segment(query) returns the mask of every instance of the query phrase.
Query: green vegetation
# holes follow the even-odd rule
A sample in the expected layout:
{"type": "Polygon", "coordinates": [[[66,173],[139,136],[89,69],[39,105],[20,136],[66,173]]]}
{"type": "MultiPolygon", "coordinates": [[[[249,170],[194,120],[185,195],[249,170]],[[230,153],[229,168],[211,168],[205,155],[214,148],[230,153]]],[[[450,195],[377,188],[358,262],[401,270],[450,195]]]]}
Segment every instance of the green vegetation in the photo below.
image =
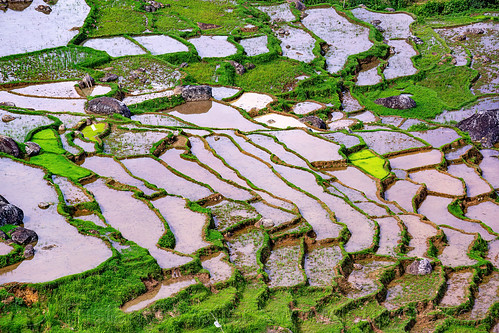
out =
{"type": "Polygon", "coordinates": [[[105,123],[99,123],[88,126],[85,126],[81,131],[84,137],[89,140],[92,141],[97,142],[97,137],[105,131],[106,129],[107,124],[105,123]]]}
{"type": "Polygon", "coordinates": [[[71,162],[68,158],[64,156],[51,153],[45,153],[30,158],[30,163],[41,166],[48,170],[50,173],[58,175],[69,178],[72,180],[77,181],[82,178],[92,175],[92,172],[77,165],[71,162]]]}
{"type": "Polygon", "coordinates": [[[351,163],[356,166],[364,170],[368,173],[377,178],[382,179],[389,175],[390,173],[385,166],[386,161],[371,151],[366,149],[357,152],[352,154],[348,157],[351,163]]]}
{"type": "Polygon", "coordinates": [[[57,154],[64,154],[65,152],[60,141],[59,136],[52,128],[48,128],[41,131],[37,132],[32,136],[31,140],[39,145],[45,152],[57,154]]]}

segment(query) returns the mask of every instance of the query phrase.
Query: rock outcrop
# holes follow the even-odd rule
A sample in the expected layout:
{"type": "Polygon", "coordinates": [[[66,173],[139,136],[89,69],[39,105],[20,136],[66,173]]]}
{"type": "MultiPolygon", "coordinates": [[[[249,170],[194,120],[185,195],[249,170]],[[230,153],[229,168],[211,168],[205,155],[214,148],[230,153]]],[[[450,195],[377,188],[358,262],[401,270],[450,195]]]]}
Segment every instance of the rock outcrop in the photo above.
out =
{"type": "Polygon", "coordinates": [[[409,265],[406,269],[406,273],[414,275],[426,275],[431,273],[433,269],[431,264],[429,260],[425,258],[421,259],[423,260],[416,260],[409,265]]]}
{"type": "Polygon", "coordinates": [[[40,154],[41,148],[37,143],[33,142],[26,142],[25,147],[26,155],[30,157],[33,156],[40,154]]]}
{"type": "Polygon", "coordinates": [[[95,85],[95,81],[93,77],[92,77],[87,73],[82,80],[78,83],[81,89],[82,88],[90,88],[94,86],[95,85]]]}
{"type": "Polygon", "coordinates": [[[186,85],[188,86],[180,86],[175,89],[175,92],[181,94],[185,101],[189,102],[190,101],[200,101],[209,100],[212,96],[212,88],[204,85],[194,86],[186,85]]]}
{"type": "Polygon", "coordinates": [[[381,105],[388,108],[395,109],[407,109],[411,108],[416,107],[416,103],[412,98],[407,95],[403,94],[400,95],[387,97],[385,98],[380,98],[375,100],[374,103],[381,105]]]}
{"type": "Polygon", "coordinates": [[[460,130],[468,132],[472,140],[475,141],[480,142],[484,147],[489,148],[493,147],[499,140],[499,108],[494,110],[488,110],[482,113],[474,115],[459,122],[457,126],[460,130]]]}
{"type": "Polygon", "coordinates": [[[9,136],[0,135],[0,152],[2,152],[15,157],[20,157],[20,152],[19,148],[17,144],[12,138],[8,137],[9,136]]]}
{"type": "Polygon", "coordinates": [[[16,243],[20,245],[27,245],[38,241],[38,235],[32,230],[21,227],[20,227],[13,230],[10,235],[11,239],[16,243]]]}
{"type": "Polygon", "coordinates": [[[245,67],[241,64],[235,61],[229,61],[230,64],[234,67],[236,74],[241,75],[243,75],[246,71],[245,67]]]}
{"type": "Polygon", "coordinates": [[[327,129],[327,125],[326,124],[323,120],[318,117],[314,116],[309,116],[299,119],[299,121],[303,123],[308,124],[314,127],[325,130],[327,129]]]}
{"type": "Polygon", "coordinates": [[[16,206],[9,203],[4,197],[0,195],[0,226],[7,225],[7,224],[14,225],[19,225],[23,223],[24,214],[22,210],[16,206]]]}
{"type": "Polygon", "coordinates": [[[115,81],[119,78],[118,75],[110,73],[107,73],[103,76],[105,77],[100,78],[99,81],[104,82],[110,82],[115,81]]]}
{"type": "Polygon", "coordinates": [[[131,117],[131,113],[127,106],[122,102],[114,98],[108,97],[100,97],[91,100],[87,103],[85,107],[85,112],[93,114],[106,115],[119,114],[125,117],[129,118],[131,117]]]}
{"type": "Polygon", "coordinates": [[[35,253],[33,245],[29,244],[25,247],[23,254],[23,257],[26,259],[28,259],[34,256],[34,252],[35,253]]]}

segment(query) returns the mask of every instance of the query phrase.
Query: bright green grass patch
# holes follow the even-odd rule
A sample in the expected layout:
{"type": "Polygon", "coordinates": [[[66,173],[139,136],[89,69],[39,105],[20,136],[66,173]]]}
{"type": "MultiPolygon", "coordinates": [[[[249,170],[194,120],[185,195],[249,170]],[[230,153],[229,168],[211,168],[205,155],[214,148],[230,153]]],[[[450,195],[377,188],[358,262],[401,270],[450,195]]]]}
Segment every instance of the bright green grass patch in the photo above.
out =
{"type": "Polygon", "coordinates": [[[66,152],[62,147],[62,145],[59,140],[59,137],[53,129],[49,128],[35,133],[32,137],[31,141],[36,143],[46,152],[58,154],[62,154],[66,152]]]}
{"type": "MultiPolygon", "coordinates": [[[[421,26],[419,25],[414,28],[414,33],[420,38],[424,41],[424,43],[416,46],[420,54],[420,55],[415,58],[415,63],[418,68],[422,70],[427,70],[433,67],[441,60],[446,56],[444,55],[451,53],[451,51],[442,38],[432,29],[426,26],[421,26]]],[[[453,66],[450,62],[446,62],[446,66],[453,66]]]]}
{"type": "Polygon", "coordinates": [[[181,1],[169,0],[160,1],[171,6],[166,11],[178,14],[179,18],[184,18],[191,21],[194,25],[199,22],[220,25],[221,27],[217,29],[210,29],[209,34],[218,33],[225,33],[230,32],[237,27],[244,24],[244,18],[239,15],[240,11],[236,7],[237,5],[227,0],[212,1],[196,0],[183,0],[181,1]]]}
{"type": "Polygon", "coordinates": [[[361,151],[351,154],[349,158],[352,164],[364,170],[376,178],[383,179],[391,173],[384,167],[386,161],[369,150],[361,150],[361,151]]]}
{"type": "Polygon", "coordinates": [[[365,92],[362,94],[355,94],[363,105],[368,109],[380,115],[398,115],[403,117],[407,117],[423,119],[432,119],[443,111],[446,106],[444,102],[438,97],[438,93],[436,91],[420,85],[415,85],[413,82],[409,81],[408,82],[400,83],[390,88],[383,90],[374,90],[365,92]],[[390,109],[374,103],[375,99],[398,95],[402,93],[411,94],[417,105],[416,107],[404,110],[390,109]]]}
{"type": "Polygon", "coordinates": [[[214,78],[215,74],[216,63],[211,62],[207,62],[202,61],[202,62],[193,63],[183,70],[188,73],[196,82],[201,83],[206,83],[215,84],[214,78]]]}
{"type": "Polygon", "coordinates": [[[305,66],[296,61],[281,58],[267,63],[257,64],[255,68],[242,75],[236,75],[235,80],[235,85],[238,86],[247,91],[253,91],[267,93],[282,93],[288,91],[296,82],[295,77],[305,74],[310,74],[305,72],[305,66]]]}
{"type": "Polygon", "coordinates": [[[377,301],[370,301],[370,302],[359,307],[353,310],[348,312],[343,318],[347,323],[347,325],[354,325],[355,321],[359,319],[363,320],[372,319],[378,316],[386,310],[383,306],[379,305],[377,301]]]}
{"type": "Polygon", "coordinates": [[[64,156],[51,153],[45,153],[40,155],[34,156],[30,158],[30,163],[41,166],[47,169],[50,173],[58,175],[69,178],[73,180],[77,181],[82,178],[92,175],[92,172],[73,163],[68,159],[64,156]]]}
{"type": "Polygon", "coordinates": [[[124,34],[139,34],[146,30],[146,17],[144,13],[141,13],[128,8],[116,7],[111,7],[109,8],[103,8],[98,11],[96,22],[97,28],[93,30],[89,33],[89,36],[95,37],[124,34]]]}
{"type": "Polygon", "coordinates": [[[105,131],[106,127],[106,123],[99,123],[84,127],[81,131],[84,137],[91,141],[97,142],[97,136],[105,131]]]}
{"type": "Polygon", "coordinates": [[[446,70],[437,72],[432,72],[428,73],[426,78],[418,83],[418,85],[431,89],[436,92],[439,98],[451,109],[456,109],[476,98],[471,92],[470,88],[472,80],[477,77],[478,73],[477,71],[465,66],[455,66],[446,70]]]}

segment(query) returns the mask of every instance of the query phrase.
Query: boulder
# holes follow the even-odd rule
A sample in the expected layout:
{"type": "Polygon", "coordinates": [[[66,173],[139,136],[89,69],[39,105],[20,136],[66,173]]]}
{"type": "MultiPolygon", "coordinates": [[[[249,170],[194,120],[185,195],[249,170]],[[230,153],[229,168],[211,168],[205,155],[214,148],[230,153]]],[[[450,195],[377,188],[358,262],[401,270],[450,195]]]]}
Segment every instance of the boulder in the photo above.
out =
{"type": "Polygon", "coordinates": [[[431,273],[432,271],[432,266],[429,260],[425,258],[421,259],[423,260],[416,260],[411,263],[406,269],[406,273],[414,275],[426,275],[431,273]]]}
{"type": "Polygon", "coordinates": [[[296,9],[298,9],[299,11],[303,11],[307,8],[306,7],[304,3],[300,1],[296,1],[295,4],[296,9]]]}
{"type": "Polygon", "coordinates": [[[47,5],[38,5],[35,9],[36,11],[41,12],[47,15],[51,13],[52,11],[51,7],[47,5]]]}
{"type": "Polygon", "coordinates": [[[131,117],[131,113],[127,106],[122,102],[114,98],[108,97],[100,97],[91,100],[87,103],[85,107],[85,112],[93,114],[106,115],[119,114],[125,117],[129,118],[131,117]]]}
{"type": "Polygon", "coordinates": [[[0,152],[2,152],[15,157],[20,157],[20,152],[19,148],[17,144],[12,138],[2,135],[0,135],[0,152]]]}
{"type": "Polygon", "coordinates": [[[35,156],[39,154],[41,150],[41,148],[37,143],[31,142],[26,142],[25,147],[26,155],[30,157],[33,156],[35,156]]]}
{"type": "Polygon", "coordinates": [[[180,68],[185,68],[189,66],[189,63],[185,62],[182,62],[179,67],[180,68]]]}
{"type": "Polygon", "coordinates": [[[234,67],[236,74],[241,75],[243,75],[246,71],[245,67],[241,64],[235,61],[232,61],[232,60],[228,62],[234,67]]]}
{"type": "Polygon", "coordinates": [[[376,19],[372,21],[371,20],[371,24],[377,26],[375,25],[380,25],[382,23],[381,20],[376,19]]]}
{"type": "Polygon", "coordinates": [[[256,68],[256,65],[252,63],[247,63],[246,65],[246,69],[249,70],[256,68]]]}
{"type": "Polygon", "coordinates": [[[409,36],[408,39],[408,41],[412,41],[416,44],[419,45],[424,44],[424,42],[421,38],[414,36],[409,36]]]}
{"type": "Polygon", "coordinates": [[[260,221],[262,226],[265,228],[270,228],[274,226],[275,224],[273,220],[266,218],[262,218],[260,221]]]}
{"type": "Polygon", "coordinates": [[[23,254],[24,258],[27,259],[28,259],[34,256],[34,252],[35,253],[33,245],[29,244],[25,247],[23,254]]]}
{"type": "Polygon", "coordinates": [[[110,82],[115,81],[119,78],[118,75],[110,73],[107,73],[103,76],[105,77],[100,78],[100,81],[103,82],[110,82]]]}
{"type": "Polygon", "coordinates": [[[472,140],[479,142],[486,148],[492,148],[499,140],[499,109],[494,109],[492,110],[488,110],[484,112],[479,114],[475,114],[470,117],[463,120],[458,123],[457,126],[460,130],[468,132],[472,140]]]}
{"type": "Polygon", "coordinates": [[[191,101],[201,101],[208,100],[213,97],[212,96],[212,88],[208,86],[204,85],[194,86],[186,85],[188,86],[183,86],[179,87],[176,91],[180,91],[180,93],[184,99],[184,100],[188,102],[191,101]]]}
{"type": "Polygon", "coordinates": [[[13,116],[8,114],[6,114],[2,116],[2,121],[5,123],[11,122],[12,121],[16,119],[17,118],[13,116]]]}
{"type": "Polygon", "coordinates": [[[21,227],[20,227],[13,230],[10,235],[11,239],[16,243],[20,245],[25,245],[33,243],[38,241],[38,235],[32,230],[21,227]]]}
{"type": "Polygon", "coordinates": [[[467,35],[477,35],[484,34],[485,32],[485,30],[480,28],[468,28],[465,33],[467,35]]]}
{"type": "Polygon", "coordinates": [[[381,105],[388,108],[395,109],[407,109],[411,108],[416,107],[416,103],[412,98],[407,95],[403,94],[400,95],[387,97],[385,98],[380,98],[375,100],[374,103],[381,105]]]}
{"type": "Polygon", "coordinates": [[[326,124],[323,120],[318,117],[314,116],[309,116],[299,119],[300,123],[301,122],[323,130],[327,129],[327,125],[326,124]]]}
{"type": "Polygon", "coordinates": [[[395,10],[396,9],[392,8],[389,7],[385,9],[386,11],[391,12],[395,12],[395,10]]]}

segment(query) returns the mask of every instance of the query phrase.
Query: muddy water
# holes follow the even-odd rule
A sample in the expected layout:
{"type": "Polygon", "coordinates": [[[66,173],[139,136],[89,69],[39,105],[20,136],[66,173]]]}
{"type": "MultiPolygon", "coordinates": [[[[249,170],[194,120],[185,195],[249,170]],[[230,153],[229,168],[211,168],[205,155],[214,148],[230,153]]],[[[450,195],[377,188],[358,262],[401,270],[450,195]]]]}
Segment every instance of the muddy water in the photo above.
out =
{"type": "Polygon", "coordinates": [[[243,131],[251,131],[265,128],[248,120],[241,115],[237,109],[226,105],[215,102],[209,102],[206,108],[205,108],[199,113],[189,107],[194,103],[187,103],[183,105],[185,109],[178,112],[178,108],[174,108],[175,111],[168,113],[183,120],[194,124],[201,127],[222,128],[237,128],[243,131]]]}
{"type": "Polygon", "coordinates": [[[74,144],[80,147],[86,152],[92,153],[96,151],[95,144],[95,142],[88,142],[83,140],[79,138],[75,138],[73,141],[74,144]]]}
{"type": "MultiPolygon", "coordinates": [[[[407,134],[389,131],[375,131],[373,132],[356,132],[357,135],[361,136],[369,147],[381,155],[391,152],[401,151],[413,148],[421,147],[425,146],[423,143],[413,138],[407,134]]],[[[392,167],[399,168],[397,167],[392,165],[392,167]]]]}
{"type": "Polygon", "coordinates": [[[80,273],[96,267],[112,255],[111,250],[98,238],[81,235],[78,230],[66,222],[65,218],[57,213],[58,196],[54,188],[47,183],[43,178],[45,174],[41,169],[33,168],[6,158],[0,158],[1,194],[12,204],[16,205],[24,211],[24,226],[35,231],[38,235],[39,240],[35,246],[35,256],[30,260],[21,262],[15,269],[8,268],[0,272],[0,284],[11,282],[22,282],[37,283],[49,281],[68,275],[80,273]],[[55,203],[44,211],[38,207],[39,202],[55,203]]]}
{"type": "Polygon", "coordinates": [[[313,102],[300,102],[293,106],[292,110],[294,113],[303,115],[320,109],[324,107],[321,104],[313,102]]]}
{"type": "Polygon", "coordinates": [[[301,29],[295,28],[288,26],[284,26],[281,28],[290,33],[288,35],[282,34],[277,34],[277,38],[281,41],[281,45],[283,56],[303,62],[309,63],[316,57],[313,53],[313,49],[315,45],[316,40],[309,34],[305,31],[301,29]]]}
{"type": "Polygon", "coordinates": [[[241,90],[237,88],[227,87],[212,87],[212,94],[213,98],[217,100],[221,100],[224,98],[228,98],[233,96],[241,90]]]}
{"type": "Polygon", "coordinates": [[[187,201],[181,198],[168,196],[151,201],[151,202],[156,209],[157,208],[168,224],[171,230],[175,236],[176,242],[174,250],[183,253],[190,254],[210,244],[203,240],[203,229],[207,222],[207,217],[203,214],[192,211],[186,207],[187,201]]]}
{"type": "Polygon", "coordinates": [[[328,212],[323,209],[317,201],[293,189],[287,185],[272,172],[268,166],[253,158],[243,154],[225,137],[219,137],[219,140],[215,140],[214,137],[208,137],[207,140],[211,147],[215,149],[218,154],[224,158],[227,163],[236,169],[256,186],[278,196],[289,200],[297,205],[305,219],[311,224],[315,231],[318,239],[333,238],[339,235],[339,228],[330,220],[328,212]]]}
{"type": "Polygon", "coordinates": [[[269,285],[271,288],[276,287],[288,287],[296,285],[304,281],[304,277],[302,272],[300,269],[300,245],[296,246],[287,246],[272,250],[270,256],[265,264],[267,272],[269,276],[269,285]]]}
{"type": "Polygon", "coordinates": [[[472,145],[466,145],[464,146],[456,149],[452,149],[452,150],[445,153],[445,158],[449,161],[454,161],[459,159],[473,147],[472,145]]]}
{"type": "Polygon", "coordinates": [[[122,166],[121,164],[112,158],[98,156],[94,156],[85,158],[84,162],[81,166],[90,170],[103,177],[111,178],[121,183],[136,187],[146,195],[150,195],[157,192],[145,186],[144,182],[129,175],[122,166]]]}
{"type": "Polygon", "coordinates": [[[214,221],[216,228],[220,230],[224,230],[242,221],[250,219],[254,219],[258,217],[258,213],[249,206],[248,205],[236,202],[227,201],[223,201],[210,207],[212,211],[214,221]]]}
{"type": "Polygon", "coordinates": [[[148,131],[146,132],[142,131],[138,132],[118,131],[114,131],[103,139],[104,147],[104,153],[113,155],[117,157],[124,157],[132,155],[140,155],[149,154],[151,149],[155,143],[165,138],[167,134],[163,132],[148,131]]]}
{"type": "Polygon", "coordinates": [[[293,14],[290,9],[290,5],[286,3],[280,5],[266,6],[260,6],[256,8],[270,16],[271,21],[284,21],[288,22],[296,20],[295,16],[293,14]]]}
{"type": "Polygon", "coordinates": [[[365,111],[365,112],[360,113],[352,116],[350,117],[356,119],[365,123],[370,123],[375,122],[377,121],[376,117],[373,113],[369,111],[365,111]]]}
{"type": "Polygon", "coordinates": [[[496,171],[499,170],[499,157],[498,159],[499,152],[492,150],[480,150],[484,158],[479,165],[482,172],[482,176],[485,180],[489,182],[493,188],[498,189],[499,187],[499,173],[496,171]]]}
{"type": "Polygon", "coordinates": [[[93,200],[83,189],[77,186],[67,178],[62,177],[53,175],[52,178],[54,183],[58,185],[63,194],[65,203],[68,205],[73,205],[85,202],[89,202],[93,200]]]}
{"type": "Polygon", "coordinates": [[[380,20],[381,22],[380,26],[385,29],[384,36],[388,39],[406,38],[412,35],[409,26],[414,20],[410,15],[403,13],[392,13],[394,14],[372,12],[366,9],[362,8],[356,8],[352,10],[352,14],[357,18],[370,24],[374,20],[380,20]]]}
{"type": "Polygon", "coordinates": [[[352,23],[342,16],[337,13],[335,9],[331,8],[320,8],[316,9],[309,9],[304,12],[309,15],[302,20],[303,24],[317,36],[327,42],[330,46],[328,51],[325,55],[327,65],[327,69],[330,73],[334,73],[340,70],[344,65],[349,55],[356,54],[368,50],[373,44],[368,40],[369,33],[369,29],[363,26],[352,23]]]}
{"type": "Polygon", "coordinates": [[[0,242],[0,256],[6,255],[10,253],[14,248],[2,242],[0,242]]]}
{"type": "Polygon", "coordinates": [[[446,236],[448,245],[444,248],[443,252],[438,256],[444,266],[456,267],[461,266],[471,266],[477,263],[477,261],[470,258],[467,255],[475,238],[475,235],[465,234],[455,230],[447,228],[442,228],[446,236]]]}
{"type": "Polygon", "coordinates": [[[363,194],[363,193],[355,189],[350,188],[338,182],[332,182],[333,183],[330,183],[334,186],[328,187],[328,191],[334,194],[345,197],[345,198],[349,198],[349,200],[355,203],[357,202],[361,202],[366,200],[366,198],[363,194]]]}
{"type": "Polygon", "coordinates": [[[64,135],[60,135],[61,142],[63,149],[70,153],[74,155],[78,155],[80,153],[80,149],[79,149],[76,147],[70,145],[66,136],[63,134],[64,135]]]}
{"type": "Polygon", "coordinates": [[[473,168],[469,167],[465,164],[454,164],[448,166],[448,173],[456,177],[461,178],[465,181],[467,192],[467,197],[474,197],[478,195],[488,193],[492,191],[491,187],[485,182],[473,168]]]}
{"type": "Polygon", "coordinates": [[[402,208],[408,212],[414,212],[413,205],[412,201],[416,193],[421,186],[405,180],[397,181],[385,191],[384,196],[387,201],[394,201],[398,203],[402,208]]]}
{"type": "Polygon", "coordinates": [[[333,141],[337,143],[342,144],[346,146],[346,148],[350,148],[359,144],[360,144],[360,139],[357,137],[353,135],[349,135],[341,132],[336,132],[334,133],[330,133],[320,134],[320,135],[333,141]]]}
{"type": "Polygon", "coordinates": [[[457,306],[465,302],[469,294],[469,290],[468,289],[470,285],[470,280],[472,276],[472,272],[462,271],[464,272],[454,272],[450,274],[447,283],[447,290],[439,304],[440,306],[447,307],[457,306]]]}
{"type": "Polygon", "coordinates": [[[267,36],[265,34],[264,36],[242,39],[239,43],[244,49],[247,55],[250,56],[254,56],[262,54],[269,52],[269,50],[267,46],[268,40],[267,36]]]}
{"type": "Polygon", "coordinates": [[[242,234],[233,237],[227,244],[230,256],[230,260],[244,276],[256,276],[259,268],[256,257],[256,253],[263,243],[264,239],[263,231],[257,229],[252,231],[242,234]]]}
{"type": "Polygon", "coordinates": [[[256,209],[257,212],[264,218],[272,220],[274,222],[274,226],[278,226],[285,223],[289,222],[296,218],[296,215],[270,206],[264,202],[260,201],[259,202],[251,203],[251,206],[256,209]]]}
{"type": "Polygon", "coordinates": [[[499,221],[497,217],[499,216],[499,205],[491,201],[486,201],[474,206],[468,206],[466,216],[472,219],[480,220],[491,228],[494,232],[499,233],[499,221]]]}
{"type": "Polygon", "coordinates": [[[419,132],[411,132],[411,134],[422,139],[434,147],[437,148],[461,138],[461,137],[454,129],[442,127],[436,129],[419,132]]]}
{"type": "Polygon", "coordinates": [[[332,283],[332,278],[337,275],[334,269],[339,263],[343,259],[343,255],[339,246],[330,247],[319,248],[309,252],[305,255],[304,268],[308,279],[309,285],[313,286],[324,287],[330,286],[332,283]]]}
{"type": "Polygon", "coordinates": [[[229,279],[232,275],[233,271],[233,267],[226,262],[225,259],[226,255],[222,251],[220,254],[210,259],[202,261],[202,267],[210,272],[210,282],[215,283],[225,281],[229,279]]]}
{"type": "Polygon", "coordinates": [[[12,113],[4,110],[0,110],[0,120],[4,115],[8,115],[17,118],[7,123],[2,122],[0,128],[0,134],[8,136],[19,142],[24,142],[27,134],[35,128],[41,126],[48,125],[53,123],[53,121],[46,117],[42,116],[12,113]]]}
{"type": "Polygon", "coordinates": [[[76,91],[75,86],[79,81],[67,81],[65,82],[58,82],[42,84],[32,85],[25,87],[11,90],[11,91],[19,94],[26,95],[42,97],[48,97],[71,98],[82,98],[76,91]]]}
{"type": "Polygon", "coordinates": [[[67,129],[74,128],[80,121],[88,119],[86,118],[88,117],[76,115],[60,113],[55,115],[65,126],[67,129]]]}
{"type": "Polygon", "coordinates": [[[426,166],[430,166],[438,164],[442,161],[443,155],[439,150],[433,150],[403,155],[398,155],[394,157],[389,158],[391,168],[407,170],[426,166]]]}
{"type": "Polygon", "coordinates": [[[427,249],[427,242],[428,238],[436,235],[437,231],[432,225],[422,222],[418,216],[412,215],[401,215],[400,217],[405,226],[412,237],[409,243],[409,246],[415,248],[411,250],[405,255],[411,257],[423,257],[427,249]]]}
{"type": "Polygon", "coordinates": [[[196,282],[193,278],[188,277],[175,280],[169,280],[165,281],[157,287],[150,291],[126,303],[122,307],[123,312],[131,312],[143,309],[150,305],[158,300],[170,297],[174,295],[183,289],[187,288],[188,286],[196,284],[196,282]]]}
{"type": "Polygon", "coordinates": [[[376,260],[372,261],[361,261],[357,263],[363,266],[359,269],[354,269],[348,277],[348,281],[352,287],[353,290],[349,292],[346,296],[349,298],[354,299],[362,297],[372,293],[376,291],[379,287],[377,283],[377,276],[383,268],[394,263],[390,261],[379,261],[376,260]]]}
{"type": "Polygon", "coordinates": [[[258,122],[266,124],[267,126],[284,129],[288,128],[306,128],[307,126],[303,123],[302,123],[297,119],[291,116],[287,116],[279,114],[270,113],[264,115],[255,117],[254,120],[258,122]]]}
{"type": "Polygon", "coordinates": [[[135,121],[139,121],[141,123],[145,125],[155,126],[176,127],[183,127],[187,125],[173,118],[168,115],[156,113],[145,113],[147,114],[135,115],[130,118],[135,121]]]}
{"type": "Polygon", "coordinates": [[[107,52],[110,56],[115,57],[119,57],[124,56],[145,54],[146,52],[144,50],[128,39],[124,37],[114,37],[110,38],[100,38],[90,39],[84,42],[82,45],[88,47],[107,52]]]}
{"type": "Polygon", "coordinates": [[[126,168],[130,170],[131,173],[138,177],[142,178],[151,183],[161,188],[164,188],[169,194],[180,195],[193,201],[196,201],[208,196],[213,193],[209,189],[195,183],[189,181],[175,174],[159,162],[151,158],[136,158],[134,159],[127,159],[122,161],[126,168]]]}
{"type": "Polygon", "coordinates": [[[344,129],[348,130],[349,127],[357,123],[356,121],[348,119],[343,119],[341,120],[334,121],[332,122],[327,124],[329,130],[332,131],[340,130],[344,129]]]}
{"type": "Polygon", "coordinates": [[[378,73],[377,63],[376,66],[363,69],[359,72],[357,76],[356,85],[361,86],[374,85],[382,81],[382,78],[378,73]]]}
{"type": "Polygon", "coordinates": [[[5,12],[0,11],[0,39],[4,43],[0,51],[0,57],[13,54],[29,52],[49,48],[66,45],[79,31],[71,29],[74,27],[81,27],[90,10],[90,8],[84,0],[71,0],[58,2],[54,5],[51,5],[52,11],[49,16],[34,10],[39,4],[46,5],[42,0],[34,0],[28,8],[20,12],[9,10],[5,12]],[[23,30],[23,35],[20,39],[19,32],[23,30]]]}
{"type": "Polygon", "coordinates": [[[187,46],[175,39],[171,37],[163,35],[149,35],[145,36],[132,37],[154,55],[158,55],[168,53],[183,52],[187,52],[189,51],[187,46]]]}
{"type": "Polygon", "coordinates": [[[379,217],[383,216],[388,215],[388,213],[386,209],[377,204],[373,202],[369,202],[365,202],[357,203],[354,205],[367,214],[371,217],[379,217]]]}
{"type": "Polygon", "coordinates": [[[0,101],[13,102],[17,107],[24,108],[31,108],[37,110],[42,110],[56,112],[71,112],[84,113],[84,103],[87,101],[84,99],[57,99],[37,97],[33,97],[17,95],[6,91],[0,91],[0,101]]]}
{"type": "Polygon", "coordinates": [[[340,146],[326,140],[321,139],[315,136],[313,136],[302,130],[291,130],[287,131],[281,131],[273,133],[276,138],[290,149],[302,156],[309,161],[335,161],[342,160],[345,158],[339,154],[339,150],[340,146]],[[314,150],[310,148],[314,146],[314,150]]]}
{"type": "Polygon", "coordinates": [[[243,109],[247,111],[251,111],[253,109],[259,110],[265,107],[274,100],[269,95],[247,92],[242,94],[239,98],[231,102],[232,105],[243,109]]]}
{"type": "Polygon", "coordinates": [[[472,320],[480,319],[485,317],[491,305],[499,301],[499,272],[493,271],[489,276],[485,277],[481,283],[478,288],[478,294],[475,299],[474,305],[470,313],[463,315],[464,319],[474,319],[472,320]]]}
{"type": "Polygon", "coordinates": [[[358,169],[354,167],[348,167],[345,169],[334,171],[330,171],[329,173],[336,177],[339,181],[348,186],[362,192],[370,199],[377,201],[377,191],[376,182],[370,178],[358,169]]]}
{"type": "Polygon", "coordinates": [[[237,50],[235,46],[231,43],[227,41],[227,36],[199,36],[201,37],[193,38],[187,40],[194,45],[198,53],[201,58],[222,57],[227,57],[231,55],[236,54],[237,50]]]}
{"type": "Polygon", "coordinates": [[[445,174],[433,169],[429,170],[424,170],[412,173],[408,176],[414,181],[421,184],[426,184],[429,191],[455,196],[463,195],[464,193],[463,183],[458,179],[445,174]]]}
{"type": "Polygon", "coordinates": [[[166,90],[164,91],[155,93],[151,93],[139,95],[129,95],[124,98],[123,101],[126,105],[129,105],[143,102],[144,101],[152,99],[164,97],[168,97],[173,95],[173,90],[166,90]]]}
{"type": "Polygon", "coordinates": [[[292,153],[285,150],[283,146],[275,142],[273,137],[268,136],[259,134],[252,134],[247,136],[253,142],[259,146],[263,147],[267,149],[277,156],[279,159],[288,164],[303,167],[308,168],[307,164],[303,159],[292,153]]]}
{"type": "Polygon", "coordinates": [[[405,119],[405,118],[393,116],[380,116],[381,121],[383,124],[392,125],[396,127],[400,126],[401,124],[405,119]]]}
{"type": "Polygon", "coordinates": [[[415,119],[409,118],[411,119],[406,119],[399,127],[399,128],[404,130],[408,130],[411,126],[421,124],[428,124],[424,122],[417,119],[415,119]]]}
{"type": "Polygon", "coordinates": [[[378,249],[376,253],[382,255],[396,256],[395,248],[401,240],[401,231],[402,231],[397,223],[397,220],[393,217],[385,217],[376,219],[380,229],[378,249]]]}
{"type": "Polygon", "coordinates": [[[417,70],[412,63],[411,58],[417,55],[417,53],[412,46],[404,40],[390,40],[387,45],[391,46],[394,50],[395,54],[391,56],[388,60],[388,64],[384,71],[384,75],[387,80],[392,79],[399,77],[411,75],[417,73],[417,70]]]}
{"type": "Polygon", "coordinates": [[[496,237],[492,235],[478,223],[474,223],[459,219],[450,214],[448,210],[448,206],[452,201],[454,199],[429,195],[423,202],[418,211],[421,214],[426,216],[431,221],[438,225],[446,225],[463,231],[469,233],[479,233],[482,238],[488,241],[493,239],[496,237]]]}
{"type": "Polygon", "coordinates": [[[183,151],[175,149],[169,149],[159,158],[176,170],[192,178],[200,181],[211,186],[215,191],[221,194],[225,197],[237,200],[248,200],[253,197],[247,190],[240,189],[221,180],[213,174],[195,162],[184,159],[179,155],[183,153],[183,151]]]}

